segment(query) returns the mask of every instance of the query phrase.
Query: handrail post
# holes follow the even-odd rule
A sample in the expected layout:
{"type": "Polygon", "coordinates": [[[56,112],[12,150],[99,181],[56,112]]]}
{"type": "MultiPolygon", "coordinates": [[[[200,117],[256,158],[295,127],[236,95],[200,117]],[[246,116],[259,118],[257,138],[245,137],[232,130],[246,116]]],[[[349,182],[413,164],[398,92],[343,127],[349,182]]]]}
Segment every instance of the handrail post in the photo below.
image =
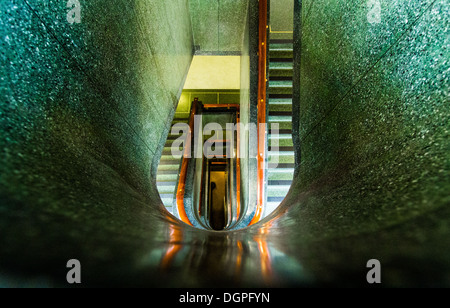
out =
{"type": "Polygon", "coordinates": [[[258,146],[257,169],[257,202],[255,214],[249,225],[257,223],[261,218],[263,212],[265,201],[265,172],[266,150],[266,132],[267,128],[266,119],[266,108],[267,58],[267,39],[268,17],[268,5],[267,0],[259,0],[259,44],[258,48],[259,52],[259,60],[258,68],[259,66],[258,89],[258,113],[257,117],[258,135],[258,146]]]}

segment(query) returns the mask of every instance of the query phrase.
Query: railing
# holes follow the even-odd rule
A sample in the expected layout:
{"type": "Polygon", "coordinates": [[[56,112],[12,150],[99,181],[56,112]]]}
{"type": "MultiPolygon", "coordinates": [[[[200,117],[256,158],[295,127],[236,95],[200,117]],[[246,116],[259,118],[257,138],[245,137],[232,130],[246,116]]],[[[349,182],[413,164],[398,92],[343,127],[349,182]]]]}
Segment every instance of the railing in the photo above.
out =
{"type": "MultiPolygon", "coordinates": [[[[194,142],[194,135],[195,115],[198,113],[200,105],[198,98],[195,98],[191,109],[189,121],[189,129],[186,140],[180,171],[176,195],[176,203],[179,216],[182,221],[192,226],[193,225],[187,215],[184,200],[186,186],[187,174],[189,164],[189,160],[191,156],[192,146],[194,142]]],[[[239,134],[240,132],[239,125],[237,125],[237,140],[236,144],[237,148],[236,167],[237,178],[236,183],[236,220],[240,219],[241,209],[240,163],[240,138],[239,134]]],[[[239,114],[240,104],[205,104],[201,106],[205,109],[236,109],[237,124],[240,122],[239,114]]],[[[200,195],[202,194],[203,186],[204,171],[202,167],[201,174],[202,181],[200,195]]],[[[199,203],[199,215],[202,215],[201,210],[202,206],[199,203]]],[[[201,204],[202,198],[200,197],[199,199],[201,204]]]]}
{"type": "Polygon", "coordinates": [[[189,130],[187,135],[183,157],[182,161],[177,189],[176,198],[176,202],[179,218],[184,222],[192,226],[193,226],[187,215],[184,203],[184,198],[186,185],[186,181],[189,162],[191,155],[191,150],[193,142],[194,136],[194,126],[195,114],[197,113],[198,103],[198,98],[195,98],[191,110],[189,121],[189,130]]]}
{"type": "MultiPolygon", "coordinates": [[[[215,109],[213,108],[222,109],[236,109],[236,115],[237,131],[236,154],[236,221],[239,220],[241,212],[241,179],[240,150],[240,104],[204,104],[202,108],[209,109],[215,109]]],[[[203,174],[202,177],[203,179],[203,174]]]]}
{"type": "Polygon", "coordinates": [[[234,108],[239,109],[240,107],[240,105],[238,104],[203,104],[203,108],[207,109],[214,108],[224,108],[229,109],[234,108]]]}
{"type": "Polygon", "coordinates": [[[237,206],[236,211],[236,221],[238,221],[240,217],[241,209],[241,174],[240,157],[241,153],[240,152],[240,113],[239,108],[236,115],[237,129],[237,137],[236,148],[237,146],[236,153],[236,186],[237,184],[236,193],[236,202],[237,206]]]}
{"type": "Polygon", "coordinates": [[[267,92],[266,88],[267,78],[267,40],[268,18],[268,5],[267,0],[259,0],[259,54],[258,67],[259,71],[258,86],[258,113],[257,117],[258,135],[258,146],[257,169],[257,202],[255,214],[249,225],[257,223],[261,218],[264,209],[265,199],[265,180],[266,148],[266,135],[267,131],[266,116],[266,102],[267,92]]]}

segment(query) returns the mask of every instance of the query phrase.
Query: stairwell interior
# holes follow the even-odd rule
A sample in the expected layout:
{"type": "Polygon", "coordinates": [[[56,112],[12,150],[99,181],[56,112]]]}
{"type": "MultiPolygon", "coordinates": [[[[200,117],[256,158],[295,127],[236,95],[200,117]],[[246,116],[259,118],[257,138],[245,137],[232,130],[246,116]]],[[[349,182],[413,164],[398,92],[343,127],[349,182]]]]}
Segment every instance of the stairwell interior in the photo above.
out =
{"type": "MultiPolygon", "coordinates": [[[[293,181],[295,162],[294,146],[292,137],[293,115],[293,57],[294,52],[293,39],[293,1],[286,1],[282,3],[276,3],[268,7],[269,26],[266,34],[269,42],[268,51],[268,66],[266,67],[267,81],[266,85],[267,89],[266,106],[268,131],[265,133],[266,145],[264,154],[266,158],[263,183],[265,192],[263,197],[261,219],[271,214],[282,202],[288,193],[293,181]]],[[[175,132],[171,130],[167,138],[158,168],[157,179],[157,186],[163,204],[170,213],[180,218],[177,206],[177,189],[181,175],[182,157],[173,155],[172,146],[180,138],[181,131],[175,132]]],[[[206,88],[204,85],[219,77],[213,77],[209,74],[202,75],[206,69],[195,66],[188,75],[187,84],[192,84],[189,78],[195,79],[199,88],[206,88]]],[[[235,208],[234,211],[240,214],[232,228],[241,228],[246,226],[245,216],[251,216],[256,205],[251,204],[249,195],[244,195],[248,200],[238,200],[247,205],[243,210],[235,208]]],[[[205,227],[205,223],[198,224],[199,217],[192,214],[197,211],[194,204],[186,201],[185,208],[180,211],[187,211],[197,227],[205,227]]],[[[190,113],[182,113],[177,109],[171,127],[180,123],[188,124],[190,113]]],[[[239,181],[248,186],[256,186],[257,177],[238,175],[239,181]]],[[[195,194],[209,195],[209,185],[203,189],[197,185],[198,192],[191,192],[191,196],[185,194],[184,199],[196,199],[195,194]]],[[[194,172],[201,173],[200,178],[207,177],[203,174],[204,168],[196,168],[194,172]]],[[[218,69],[217,75],[231,77],[222,69],[218,69]]],[[[199,104],[211,104],[211,98],[203,95],[205,101],[199,104]]],[[[236,175],[228,172],[228,176],[232,178],[236,181],[236,175]]],[[[210,64],[213,60],[209,57],[208,62],[204,61],[204,66],[210,64]]],[[[222,102],[213,98],[213,103],[221,104],[222,102]]],[[[240,100],[236,99],[230,103],[240,104],[240,100]]],[[[229,196],[234,200],[242,196],[229,196]]],[[[228,147],[227,145],[219,142],[220,146],[228,147]]],[[[211,85],[218,91],[219,86],[211,85]]],[[[249,134],[254,138],[254,132],[249,134]]],[[[192,182],[195,177],[189,178],[192,182]]],[[[189,100],[194,98],[191,94],[189,100]]],[[[250,104],[250,100],[245,103],[250,104]]],[[[203,196],[199,196],[201,201],[203,196]]],[[[238,204],[234,202],[234,207],[238,204]]],[[[185,89],[189,91],[193,89],[185,89]]],[[[183,150],[182,146],[179,150],[183,150]]]]}
{"type": "MultiPolygon", "coordinates": [[[[374,286],[367,281],[369,259],[380,261],[382,287],[449,286],[450,225],[449,130],[449,0],[391,1],[328,1],[294,0],[292,106],[290,104],[289,75],[276,79],[269,66],[285,66],[289,72],[288,32],[269,21],[266,30],[281,36],[268,38],[268,87],[267,120],[282,126],[278,139],[268,127],[264,164],[279,159],[284,173],[266,173],[268,189],[263,196],[251,181],[241,183],[242,228],[218,232],[194,228],[174,217],[162,204],[169,206],[176,165],[165,164],[169,135],[185,80],[195,56],[238,56],[237,95],[228,104],[238,101],[241,124],[257,122],[258,65],[259,0],[191,0],[151,1],[143,0],[81,1],[81,23],[69,24],[65,0],[36,1],[3,1],[0,7],[0,157],[0,286],[71,286],[66,279],[68,259],[81,261],[82,286],[199,287],[374,286]],[[261,196],[270,198],[276,210],[249,227],[261,196]],[[294,146],[295,165],[291,189],[281,202],[290,180],[292,158],[270,155],[279,140],[279,152],[290,152],[290,135],[294,146]],[[270,194],[271,185],[278,186],[280,193],[270,194]],[[292,128],[285,121],[292,109],[292,128]],[[158,166],[168,174],[158,176],[158,166]]],[[[244,157],[240,161],[242,178],[257,178],[258,160],[244,157]]],[[[256,137],[241,131],[241,151],[259,150],[256,137]]],[[[285,0],[273,0],[270,4],[284,4],[285,0]]]]}

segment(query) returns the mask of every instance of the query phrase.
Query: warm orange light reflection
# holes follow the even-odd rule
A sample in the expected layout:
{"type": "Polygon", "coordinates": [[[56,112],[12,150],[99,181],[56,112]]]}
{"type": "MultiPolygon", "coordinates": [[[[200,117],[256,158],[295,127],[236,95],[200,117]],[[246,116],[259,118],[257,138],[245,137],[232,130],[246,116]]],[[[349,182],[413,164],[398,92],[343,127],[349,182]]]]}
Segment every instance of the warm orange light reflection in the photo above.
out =
{"type": "Polygon", "coordinates": [[[237,244],[238,251],[236,261],[236,266],[235,271],[236,277],[239,277],[241,273],[242,269],[243,250],[243,245],[241,241],[238,241],[237,244]]]}
{"type": "Polygon", "coordinates": [[[236,202],[236,221],[238,221],[240,217],[241,211],[241,179],[240,152],[240,114],[241,113],[237,112],[237,146],[236,167],[236,202]]]}
{"type": "Polygon", "coordinates": [[[161,269],[165,270],[169,269],[173,262],[173,261],[177,254],[182,248],[182,241],[183,237],[182,230],[178,227],[171,225],[169,227],[170,231],[169,238],[169,246],[161,262],[161,269]]]}
{"type": "Polygon", "coordinates": [[[271,263],[271,257],[269,249],[267,242],[264,237],[259,236],[255,236],[254,239],[257,244],[260,257],[261,272],[264,280],[267,284],[269,284],[273,278],[273,273],[271,263]]]}
{"type": "Polygon", "coordinates": [[[191,152],[191,147],[193,143],[194,123],[195,123],[194,118],[197,111],[198,102],[198,98],[195,98],[191,109],[189,124],[189,129],[186,141],[182,163],[180,172],[179,179],[176,196],[176,203],[180,219],[187,224],[193,226],[188,217],[186,211],[184,201],[185,190],[186,186],[187,174],[189,159],[191,152]]]}
{"type": "Polygon", "coordinates": [[[258,113],[257,117],[258,129],[258,146],[257,169],[257,202],[255,214],[249,225],[252,225],[256,223],[261,219],[265,204],[264,200],[265,192],[265,171],[266,137],[266,99],[267,91],[266,93],[267,73],[267,25],[268,21],[267,16],[267,0],[259,0],[259,58],[258,99],[258,113]]]}

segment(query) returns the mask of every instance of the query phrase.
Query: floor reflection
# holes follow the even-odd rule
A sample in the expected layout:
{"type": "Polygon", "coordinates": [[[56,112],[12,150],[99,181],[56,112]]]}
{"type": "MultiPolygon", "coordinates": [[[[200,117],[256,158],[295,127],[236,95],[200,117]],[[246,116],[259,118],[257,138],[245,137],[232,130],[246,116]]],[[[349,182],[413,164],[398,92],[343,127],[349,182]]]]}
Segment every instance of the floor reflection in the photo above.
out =
{"type": "Polygon", "coordinates": [[[302,267],[296,259],[288,256],[270,242],[269,232],[267,228],[263,228],[256,234],[250,234],[242,232],[217,232],[195,231],[195,242],[191,241],[193,231],[188,231],[172,225],[169,229],[169,241],[162,252],[160,264],[160,270],[168,277],[174,277],[174,284],[202,284],[206,281],[213,286],[227,285],[246,286],[284,286],[302,284],[306,277],[302,267]],[[202,236],[196,232],[201,232],[202,236]]]}
{"type": "Polygon", "coordinates": [[[170,225],[169,228],[169,245],[162,259],[161,264],[160,266],[163,271],[167,271],[171,266],[174,260],[174,259],[178,253],[183,247],[182,242],[183,236],[183,232],[180,228],[179,226],[170,225]]]}

